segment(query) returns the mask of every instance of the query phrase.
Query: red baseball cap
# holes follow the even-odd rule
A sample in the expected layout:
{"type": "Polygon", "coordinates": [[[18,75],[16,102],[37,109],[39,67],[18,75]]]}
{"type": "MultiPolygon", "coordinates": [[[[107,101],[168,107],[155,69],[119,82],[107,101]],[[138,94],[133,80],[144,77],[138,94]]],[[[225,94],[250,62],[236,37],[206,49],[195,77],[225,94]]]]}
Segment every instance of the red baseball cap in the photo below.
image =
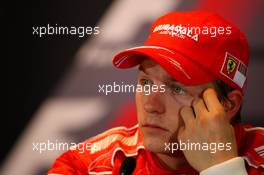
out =
{"type": "Polygon", "coordinates": [[[159,64],[176,80],[186,85],[197,85],[207,83],[214,80],[219,79],[236,89],[240,90],[242,93],[246,83],[247,71],[249,57],[248,44],[244,34],[235,26],[216,14],[209,12],[198,11],[196,12],[173,12],[160,17],[152,24],[150,34],[143,46],[131,48],[123,51],[114,56],[113,61],[114,66],[118,68],[129,68],[140,64],[144,57],[147,57],[154,60],[159,64]]]}

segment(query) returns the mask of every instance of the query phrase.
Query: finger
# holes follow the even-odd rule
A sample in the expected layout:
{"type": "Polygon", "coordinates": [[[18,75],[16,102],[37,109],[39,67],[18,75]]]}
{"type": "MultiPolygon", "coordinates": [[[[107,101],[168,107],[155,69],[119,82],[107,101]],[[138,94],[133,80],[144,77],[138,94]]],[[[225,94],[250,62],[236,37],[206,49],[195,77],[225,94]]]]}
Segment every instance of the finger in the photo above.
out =
{"type": "Polygon", "coordinates": [[[215,90],[211,88],[209,88],[205,90],[203,94],[203,98],[206,106],[209,112],[212,111],[218,110],[223,108],[223,107],[217,96],[217,94],[215,90]]]}
{"type": "Polygon", "coordinates": [[[189,125],[195,118],[193,111],[194,110],[190,107],[185,106],[185,107],[182,108],[180,112],[180,114],[184,122],[185,126],[189,125]]]}
{"type": "Polygon", "coordinates": [[[193,106],[192,104],[195,114],[196,118],[199,118],[205,115],[205,113],[209,112],[208,111],[206,106],[203,100],[204,99],[198,98],[193,101],[193,106]]]}
{"type": "Polygon", "coordinates": [[[177,137],[178,141],[183,139],[183,135],[185,128],[183,125],[182,128],[181,126],[178,130],[178,133],[177,137]]]}

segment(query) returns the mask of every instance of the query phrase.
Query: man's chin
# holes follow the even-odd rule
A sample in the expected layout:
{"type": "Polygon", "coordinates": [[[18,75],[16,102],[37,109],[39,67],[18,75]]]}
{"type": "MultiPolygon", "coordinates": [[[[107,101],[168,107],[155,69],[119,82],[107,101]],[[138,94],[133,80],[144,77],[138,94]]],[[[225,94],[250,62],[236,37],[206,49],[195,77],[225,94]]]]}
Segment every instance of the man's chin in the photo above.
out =
{"type": "Polygon", "coordinates": [[[144,138],[143,140],[145,148],[152,152],[157,153],[161,153],[165,152],[165,143],[167,142],[162,139],[158,137],[146,137],[148,138],[144,138]]]}

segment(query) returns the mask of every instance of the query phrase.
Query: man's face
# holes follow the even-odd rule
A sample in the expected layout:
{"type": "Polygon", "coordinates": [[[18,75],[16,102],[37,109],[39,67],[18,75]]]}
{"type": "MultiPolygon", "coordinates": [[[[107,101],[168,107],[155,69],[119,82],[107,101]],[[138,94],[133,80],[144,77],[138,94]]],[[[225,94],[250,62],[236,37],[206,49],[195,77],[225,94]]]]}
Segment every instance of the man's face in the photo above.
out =
{"type": "Polygon", "coordinates": [[[153,92],[147,95],[143,92],[136,92],[136,100],[137,112],[139,127],[143,137],[144,144],[146,148],[153,152],[160,153],[164,152],[165,148],[165,143],[173,142],[177,142],[177,134],[178,130],[183,124],[183,122],[179,115],[180,109],[184,106],[191,106],[192,101],[200,96],[201,96],[202,92],[209,87],[213,87],[212,83],[204,84],[196,86],[185,86],[175,80],[157,63],[150,59],[145,59],[141,64],[139,69],[138,78],[138,84],[143,86],[150,85],[155,85],[161,87],[162,84],[165,91],[153,92]]]}

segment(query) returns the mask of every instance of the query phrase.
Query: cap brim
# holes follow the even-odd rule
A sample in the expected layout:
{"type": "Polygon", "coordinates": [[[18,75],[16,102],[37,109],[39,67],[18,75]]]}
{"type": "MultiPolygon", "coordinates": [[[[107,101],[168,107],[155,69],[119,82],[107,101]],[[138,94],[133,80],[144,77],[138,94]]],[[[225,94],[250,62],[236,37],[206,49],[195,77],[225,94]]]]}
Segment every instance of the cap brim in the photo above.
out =
{"type": "Polygon", "coordinates": [[[140,64],[145,57],[152,59],[162,66],[174,79],[186,85],[195,85],[207,83],[216,79],[213,75],[203,69],[195,64],[189,59],[185,57],[179,53],[162,47],[156,46],[143,46],[139,47],[135,47],[124,51],[117,54],[113,59],[113,63],[115,67],[120,68],[130,68],[140,64]]]}

